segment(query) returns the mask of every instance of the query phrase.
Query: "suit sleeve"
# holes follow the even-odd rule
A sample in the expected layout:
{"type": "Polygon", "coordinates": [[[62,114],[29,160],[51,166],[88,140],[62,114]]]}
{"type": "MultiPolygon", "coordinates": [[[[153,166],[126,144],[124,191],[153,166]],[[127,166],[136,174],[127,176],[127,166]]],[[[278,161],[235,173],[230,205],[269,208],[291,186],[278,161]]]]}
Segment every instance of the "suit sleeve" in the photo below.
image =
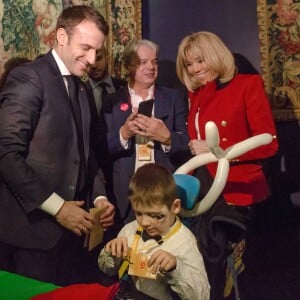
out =
{"type": "Polygon", "coordinates": [[[126,94],[125,89],[122,90],[116,93],[117,94],[108,95],[104,98],[105,100],[103,106],[103,110],[107,131],[107,141],[108,153],[113,156],[118,155],[122,153],[132,153],[134,145],[133,138],[129,139],[128,143],[128,147],[126,150],[122,145],[120,139],[120,129],[126,121],[131,112],[131,108],[128,104],[128,110],[123,112],[120,108],[119,98],[124,98],[124,92],[126,94]]]}
{"type": "Polygon", "coordinates": [[[11,71],[6,84],[0,96],[1,109],[0,110],[0,175],[1,179],[7,186],[16,199],[23,208],[25,212],[29,212],[35,209],[50,196],[52,192],[47,184],[38,175],[33,168],[26,163],[26,156],[30,148],[30,140],[34,134],[35,128],[40,116],[40,111],[42,104],[42,100],[40,81],[37,75],[30,70],[20,67],[11,71]]]}
{"type": "Polygon", "coordinates": [[[180,152],[187,149],[188,140],[189,140],[188,136],[187,127],[187,116],[188,112],[187,107],[187,103],[184,98],[180,96],[178,92],[174,93],[174,108],[173,125],[171,129],[172,142],[171,153],[176,152],[180,152]]]}
{"type": "Polygon", "coordinates": [[[167,155],[169,156],[171,162],[176,168],[186,162],[190,157],[190,152],[188,148],[188,144],[189,138],[187,128],[187,121],[188,105],[187,100],[183,97],[176,91],[174,91],[173,97],[173,108],[172,113],[169,114],[169,120],[166,121],[166,124],[171,134],[171,146],[170,150],[167,155]]]}

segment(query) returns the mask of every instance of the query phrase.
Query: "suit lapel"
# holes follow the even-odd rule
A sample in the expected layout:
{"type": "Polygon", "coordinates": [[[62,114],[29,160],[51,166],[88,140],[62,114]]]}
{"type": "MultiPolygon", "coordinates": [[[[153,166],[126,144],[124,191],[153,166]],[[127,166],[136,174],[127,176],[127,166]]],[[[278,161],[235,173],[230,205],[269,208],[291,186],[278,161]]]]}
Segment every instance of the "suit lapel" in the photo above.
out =
{"type": "MultiPolygon", "coordinates": [[[[89,150],[90,116],[90,112],[87,94],[82,82],[78,77],[77,81],[79,88],[79,97],[78,95],[80,105],[81,115],[82,124],[81,124],[83,136],[82,136],[84,148],[85,156],[85,160],[87,163],[89,150]]],[[[72,115],[74,121],[74,125],[73,127],[75,132],[77,133],[77,130],[75,118],[72,112],[72,106],[67,90],[66,85],[55,60],[51,52],[51,51],[46,54],[46,58],[49,62],[53,69],[53,73],[55,74],[55,79],[56,83],[55,86],[58,86],[58,91],[61,95],[61,98],[65,100],[70,109],[69,111],[72,115]]]]}
{"type": "Polygon", "coordinates": [[[155,117],[162,120],[166,120],[169,114],[169,110],[168,103],[166,103],[166,101],[167,97],[163,97],[162,92],[162,90],[157,86],[155,87],[154,102],[154,113],[155,117]]]}
{"type": "Polygon", "coordinates": [[[119,120],[121,120],[117,123],[124,124],[126,120],[132,112],[132,110],[130,98],[127,86],[126,88],[120,90],[120,91],[118,94],[118,98],[116,104],[117,105],[114,105],[116,112],[116,114],[119,120]]]}
{"type": "MultiPolygon", "coordinates": [[[[61,74],[57,64],[50,50],[46,55],[45,55],[52,68],[53,73],[53,77],[52,78],[54,82],[53,81],[53,86],[55,86],[56,91],[61,95],[57,97],[59,98],[57,99],[61,99],[66,102],[67,106],[70,108],[69,112],[72,116],[73,120],[74,118],[72,111],[72,107],[68,94],[66,84],[65,84],[63,76],[61,74]]],[[[75,120],[74,121],[74,131],[76,131],[76,127],[75,120]]],[[[49,83],[50,87],[52,84],[50,81],[49,83]]]]}
{"type": "Polygon", "coordinates": [[[90,129],[91,117],[88,99],[88,94],[87,96],[86,90],[82,82],[80,80],[79,85],[79,100],[81,111],[82,128],[84,149],[86,161],[88,160],[89,147],[90,129]]]}

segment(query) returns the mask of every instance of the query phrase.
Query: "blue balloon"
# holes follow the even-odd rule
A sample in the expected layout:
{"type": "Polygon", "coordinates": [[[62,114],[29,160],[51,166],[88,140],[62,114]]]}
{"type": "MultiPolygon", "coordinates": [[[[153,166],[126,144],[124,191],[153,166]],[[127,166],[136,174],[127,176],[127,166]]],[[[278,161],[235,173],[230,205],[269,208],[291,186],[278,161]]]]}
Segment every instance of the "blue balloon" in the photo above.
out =
{"type": "Polygon", "coordinates": [[[182,205],[185,209],[192,209],[197,201],[199,196],[200,190],[200,181],[195,177],[190,175],[184,174],[173,174],[177,188],[178,197],[180,198],[182,205]]]}

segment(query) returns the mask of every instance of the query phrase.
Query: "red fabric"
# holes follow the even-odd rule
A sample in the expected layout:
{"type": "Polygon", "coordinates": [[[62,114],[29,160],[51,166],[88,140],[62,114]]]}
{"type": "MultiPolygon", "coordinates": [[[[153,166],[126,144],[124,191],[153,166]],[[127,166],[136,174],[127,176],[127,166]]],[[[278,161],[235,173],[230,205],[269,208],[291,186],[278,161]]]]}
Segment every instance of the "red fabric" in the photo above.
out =
{"type": "MultiPolygon", "coordinates": [[[[264,90],[262,78],[258,75],[239,74],[235,76],[231,82],[225,87],[217,90],[215,81],[208,83],[197,91],[192,97],[191,105],[188,118],[188,128],[190,139],[197,139],[197,135],[195,125],[195,116],[199,110],[199,126],[201,139],[205,139],[205,124],[209,121],[214,121],[218,128],[220,137],[220,147],[225,150],[229,147],[250,137],[263,133],[269,133],[273,136],[277,135],[268,99],[264,90]]],[[[227,183],[223,192],[223,196],[228,203],[239,205],[250,205],[263,200],[269,195],[269,190],[267,182],[260,165],[252,163],[251,161],[266,158],[275,155],[278,148],[278,144],[277,139],[273,139],[272,143],[264,146],[259,147],[244,154],[237,159],[243,164],[235,165],[231,165],[227,183]]],[[[208,164],[209,173],[214,177],[216,173],[217,163],[208,164]]]]}
{"type": "Polygon", "coordinates": [[[76,284],[65,287],[59,288],[53,291],[41,294],[33,297],[29,300],[65,300],[69,299],[76,300],[93,300],[97,299],[106,300],[111,300],[119,289],[119,283],[115,283],[115,284],[107,287],[96,283],[94,284],[76,284]]]}

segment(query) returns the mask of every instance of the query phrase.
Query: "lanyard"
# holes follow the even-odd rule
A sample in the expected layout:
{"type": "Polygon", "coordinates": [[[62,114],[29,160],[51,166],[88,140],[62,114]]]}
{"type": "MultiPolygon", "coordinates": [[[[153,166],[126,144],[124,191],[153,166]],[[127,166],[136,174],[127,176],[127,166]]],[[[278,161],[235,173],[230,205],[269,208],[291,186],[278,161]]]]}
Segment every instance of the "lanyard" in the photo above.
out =
{"type": "MultiPolygon", "coordinates": [[[[170,231],[158,241],[156,241],[153,243],[151,243],[145,247],[139,249],[140,252],[144,251],[152,247],[157,244],[159,245],[163,243],[164,241],[168,239],[176,233],[177,233],[180,228],[182,224],[179,218],[177,216],[177,221],[176,223],[170,231]]],[[[138,244],[143,230],[141,226],[139,226],[135,234],[134,240],[132,248],[131,253],[136,253],[137,251],[138,244]]],[[[119,279],[123,277],[129,266],[130,262],[130,255],[127,259],[123,260],[118,272],[119,278],[119,279]]]]}

